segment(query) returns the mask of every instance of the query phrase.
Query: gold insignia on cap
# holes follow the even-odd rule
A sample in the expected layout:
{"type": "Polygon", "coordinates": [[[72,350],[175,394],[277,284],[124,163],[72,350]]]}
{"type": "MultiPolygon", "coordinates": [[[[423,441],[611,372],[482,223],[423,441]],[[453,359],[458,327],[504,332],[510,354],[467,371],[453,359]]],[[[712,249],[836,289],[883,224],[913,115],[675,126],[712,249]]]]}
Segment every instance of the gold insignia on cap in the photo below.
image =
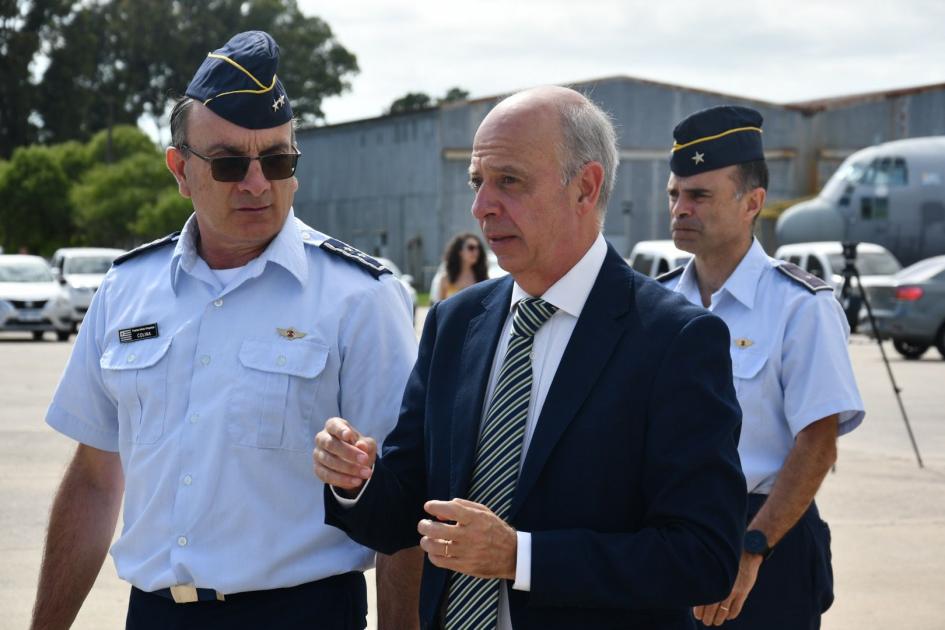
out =
{"type": "Polygon", "coordinates": [[[739,338],[734,341],[735,345],[739,348],[747,348],[753,345],[755,343],[751,340],[746,338],[739,338]]]}
{"type": "Polygon", "coordinates": [[[704,163],[704,153],[696,152],[695,153],[692,157],[692,161],[693,160],[695,164],[699,164],[704,163]]]}
{"type": "Polygon", "coordinates": [[[307,333],[299,331],[291,327],[287,328],[277,328],[277,333],[281,336],[287,339],[291,340],[304,338],[307,334],[307,333]]]}

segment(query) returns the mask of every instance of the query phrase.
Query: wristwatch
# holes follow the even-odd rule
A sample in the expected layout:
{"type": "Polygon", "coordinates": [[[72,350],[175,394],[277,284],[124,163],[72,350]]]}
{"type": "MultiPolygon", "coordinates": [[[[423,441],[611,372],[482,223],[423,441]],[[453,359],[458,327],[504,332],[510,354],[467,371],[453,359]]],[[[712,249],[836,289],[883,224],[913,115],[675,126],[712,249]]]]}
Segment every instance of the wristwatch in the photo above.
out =
{"type": "Polygon", "coordinates": [[[773,548],[769,546],[766,535],[761,530],[749,530],[745,532],[743,548],[748,553],[761,555],[763,559],[767,559],[773,551],[773,548]]]}

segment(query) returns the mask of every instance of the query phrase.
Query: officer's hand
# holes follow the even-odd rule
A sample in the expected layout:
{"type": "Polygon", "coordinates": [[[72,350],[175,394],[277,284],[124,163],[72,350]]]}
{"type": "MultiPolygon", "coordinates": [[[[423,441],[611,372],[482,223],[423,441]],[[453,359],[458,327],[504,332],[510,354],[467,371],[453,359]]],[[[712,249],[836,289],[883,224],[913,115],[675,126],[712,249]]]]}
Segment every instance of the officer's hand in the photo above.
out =
{"type": "Polygon", "coordinates": [[[370,478],[377,451],[377,445],[374,439],[362,435],[344,419],[335,417],[327,420],[324,429],[316,435],[313,454],[314,472],[324,482],[342,490],[352,491],[344,494],[356,495],[366,480],[370,478]]]}
{"type": "Polygon", "coordinates": [[[419,544],[435,566],[482,578],[499,578],[515,580],[517,550],[517,536],[515,530],[484,505],[458,498],[451,501],[427,501],[424,509],[438,520],[422,519],[418,525],[418,532],[423,535],[419,544]]]}
{"type": "Polygon", "coordinates": [[[694,617],[706,626],[719,626],[728,620],[735,619],[740,613],[747,597],[755,583],[762,560],[762,556],[743,552],[741,557],[738,574],[732,591],[728,597],[722,601],[711,605],[694,607],[693,612],[694,617]]]}

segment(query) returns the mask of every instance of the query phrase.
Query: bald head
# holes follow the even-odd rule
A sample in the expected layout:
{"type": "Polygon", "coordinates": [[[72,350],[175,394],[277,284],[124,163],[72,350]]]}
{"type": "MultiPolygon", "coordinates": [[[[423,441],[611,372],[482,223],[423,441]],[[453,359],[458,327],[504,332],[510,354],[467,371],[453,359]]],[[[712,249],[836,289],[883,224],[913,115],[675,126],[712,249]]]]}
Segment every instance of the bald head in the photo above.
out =
{"type": "Polygon", "coordinates": [[[496,125],[522,130],[523,136],[537,142],[551,140],[555,146],[562,184],[569,182],[586,163],[598,162],[604,170],[604,179],[597,205],[602,222],[615,181],[618,156],[615,131],[609,115],[579,92],[569,88],[558,86],[541,86],[513,94],[500,102],[484,119],[476,136],[496,125]]]}

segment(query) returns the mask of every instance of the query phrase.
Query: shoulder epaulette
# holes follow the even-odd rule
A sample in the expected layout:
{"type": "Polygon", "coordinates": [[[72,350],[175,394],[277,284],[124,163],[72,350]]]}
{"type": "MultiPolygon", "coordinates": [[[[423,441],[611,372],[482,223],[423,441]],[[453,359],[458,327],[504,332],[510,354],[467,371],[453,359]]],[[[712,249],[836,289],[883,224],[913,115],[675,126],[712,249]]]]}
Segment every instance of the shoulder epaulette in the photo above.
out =
{"type": "Polygon", "coordinates": [[[667,282],[677,277],[683,273],[685,266],[680,266],[671,270],[659,275],[655,277],[655,280],[661,283],[667,282]]]}
{"type": "Polygon", "coordinates": [[[117,266],[145,252],[158,248],[176,241],[181,232],[175,232],[164,237],[155,240],[137,247],[121,255],[114,259],[113,264],[117,266]]]}
{"type": "Polygon", "coordinates": [[[821,291],[832,291],[833,289],[830,285],[823,280],[792,263],[786,262],[782,262],[775,267],[787,277],[793,281],[805,287],[809,292],[814,293],[821,291]]]}
{"type": "Polygon", "coordinates": [[[343,242],[333,238],[328,238],[318,246],[330,253],[341,257],[356,264],[378,280],[382,275],[393,273],[376,260],[363,252],[343,242]]]}

